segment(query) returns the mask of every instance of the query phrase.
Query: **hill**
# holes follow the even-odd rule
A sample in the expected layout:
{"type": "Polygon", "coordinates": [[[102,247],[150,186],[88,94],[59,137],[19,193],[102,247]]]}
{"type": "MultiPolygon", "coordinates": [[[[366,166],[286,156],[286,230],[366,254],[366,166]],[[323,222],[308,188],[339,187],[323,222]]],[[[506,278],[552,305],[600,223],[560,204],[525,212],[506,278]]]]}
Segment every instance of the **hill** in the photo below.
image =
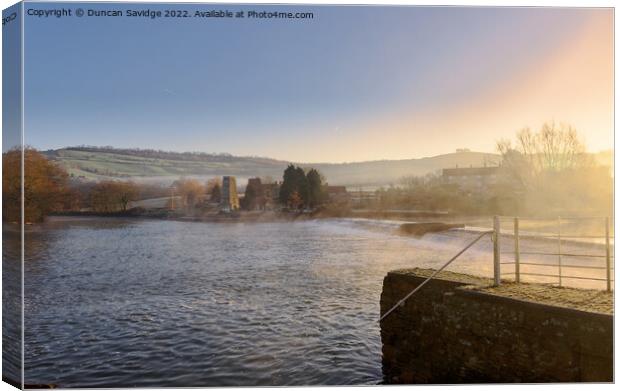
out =
{"type": "Polygon", "coordinates": [[[256,157],[237,157],[226,154],[218,154],[196,153],[189,152],[183,153],[149,150],[127,149],[119,149],[108,147],[71,147],[63,149],[43,151],[48,158],[56,161],[75,177],[84,177],[88,179],[125,178],[160,178],[186,176],[211,176],[220,175],[261,176],[280,172],[286,163],[275,160],[256,157]]]}
{"type": "MultiPolygon", "coordinates": [[[[205,178],[226,175],[234,175],[240,178],[238,183],[243,184],[245,178],[260,176],[270,176],[276,180],[281,178],[283,171],[289,162],[261,157],[240,157],[227,154],[184,153],[148,150],[89,147],[71,147],[55,150],[44,151],[45,156],[56,161],[75,177],[81,177],[92,180],[116,178],[131,178],[135,180],[170,182],[181,176],[205,178]]],[[[353,186],[383,186],[398,183],[401,178],[407,176],[417,176],[435,172],[444,168],[489,165],[498,164],[499,156],[494,154],[464,151],[417,159],[371,161],[351,163],[334,163],[298,164],[304,167],[315,167],[322,173],[330,184],[353,186]]]]}

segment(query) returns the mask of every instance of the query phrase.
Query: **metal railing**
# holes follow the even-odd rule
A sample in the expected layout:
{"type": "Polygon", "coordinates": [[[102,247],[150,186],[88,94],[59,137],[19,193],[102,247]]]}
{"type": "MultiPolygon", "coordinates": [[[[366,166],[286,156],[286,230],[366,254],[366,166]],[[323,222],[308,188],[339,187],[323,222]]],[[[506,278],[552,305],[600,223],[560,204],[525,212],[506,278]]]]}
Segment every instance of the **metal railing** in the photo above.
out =
{"type": "Polygon", "coordinates": [[[531,276],[551,278],[557,278],[558,286],[563,286],[563,280],[569,279],[580,280],[602,281],[606,283],[606,290],[611,291],[613,282],[612,275],[613,266],[612,259],[610,228],[609,217],[559,217],[555,219],[531,218],[523,218],[508,216],[494,216],[494,276],[495,284],[499,285],[501,275],[513,275],[516,283],[522,282],[522,276],[531,276]],[[562,221],[579,220],[598,220],[604,223],[604,235],[562,235],[562,221]],[[563,242],[576,239],[604,239],[605,254],[580,253],[572,253],[563,249],[563,242]],[[520,230],[520,222],[525,220],[542,221],[557,221],[557,229],[555,233],[531,234],[523,234],[520,230]],[[513,219],[514,250],[509,252],[502,252],[500,248],[501,234],[501,226],[500,219],[513,219]],[[557,244],[557,252],[541,251],[521,251],[522,239],[535,239],[554,240],[557,244]],[[576,258],[605,259],[605,265],[563,263],[563,257],[576,258]],[[587,270],[605,270],[605,278],[582,275],[565,274],[566,269],[587,270]],[[532,255],[546,257],[550,256],[557,257],[557,263],[547,263],[526,261],[522,261],[522,255],[532,255]],[[550,274],[554,272],[534,272],[522,270],[522,266],[544,268],[557,270],[557,274],[550,274]],[[501,254],[514,254],[514,262],[501,262],[501,254]],[[502,265],[514,265],[514,272],[501,273],[502,265]]]}
{"type": "Polygon", "coordinates": [[[396,304],[383,314],[377,322],[380,322],[389,315],[396,309],[401,306],[403,306],[407,299],[408,299],[415,293],[419,290],[439,273],[443,270],[448,266],[461,255],[470,248],[487,234],[493,234],[495,231],[485,231],[478,236],[442,266],[434,272],[420,284],[406,295],[403,299],[399,300],[396,304]]]}
{"type": "Polygon", "coordinates": [[[509,274],[515,274],[515,282],[521,283],[521,276],[537,276],[558,278],[558,283],[562,287],[562,279],[574,279],[606,281],[607,285],[607,291],[611,291],[612,285],[611,271],[614,267],[610,264],[612,257],[610,239],[609,218],[603,218],[605,223],[605,236],[587,235],[561,235],[561,220],[596,219],[591,217],[557,217],[557,235],[521,235],[520,226],[520,220],[550,220],[548,219],[532,218],[522,219],[518,217],[502,216],[495,216],[493,220],[493,230],[482,232],[471,242],[400,300],[381,316],[378,322],[380,322],[400,307],[404,305],[407,300],[448,266],[487,234],[492,234],[493,248],[493,278],[495,287],[500,285],[502,275],[509,274]],[[562,240],[583,238],[592,239],[605,239],[605,254],[581,254],[569,253],[562,250],[562,240]],[[501,253],[501,227],[500,218],[513,218],[514,252],[514,262],[501,262],[501,255],[506,253],[501,253]],[[521,238],[528,238],[557,239],[558,253],[528,251],[521,251],[521,238]],[[563,268],[589,269],[606,270],[606,279],[582,276],[562,275],[563,268]],[[605,258],[605,266],[562,264],[562,257],[605,258]],[[558,256],[558,264],[531,262],[521,262],[521,255],[558,256]],[[522,265],[529,266],[558,267],[558,275],[550,274],[525,272],[520,270],[522,265]],[[501,274],[501,265],[515,265],[515,271],[501,274]]]}

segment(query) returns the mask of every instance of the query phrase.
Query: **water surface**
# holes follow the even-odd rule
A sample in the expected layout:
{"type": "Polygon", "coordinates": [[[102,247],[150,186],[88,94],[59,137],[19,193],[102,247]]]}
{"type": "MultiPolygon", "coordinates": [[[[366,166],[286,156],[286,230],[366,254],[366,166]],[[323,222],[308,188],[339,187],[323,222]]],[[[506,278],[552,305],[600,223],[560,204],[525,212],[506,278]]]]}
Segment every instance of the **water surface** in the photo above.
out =
{"type": "MultiPolygon", "coordinates": [[[[25,380],[31,384],[54,384],[64,387],[309,385],[376,384],[382,381],[380,332],[377,322],[382,281],[389,270],[408,267],[438,267],[478,234],[465,231],[428,235],[419,239],[394,234],[399,223],[369,220],[343,219],[286,223],[207,223],[93,218],[89,219],[55,218],[40,226],[30,228],[26,236],[25,285],[25,380]]],[[[452,270],[487,276],[492,275],[491,240],[486,237],[453,265],[452,270]]]]}

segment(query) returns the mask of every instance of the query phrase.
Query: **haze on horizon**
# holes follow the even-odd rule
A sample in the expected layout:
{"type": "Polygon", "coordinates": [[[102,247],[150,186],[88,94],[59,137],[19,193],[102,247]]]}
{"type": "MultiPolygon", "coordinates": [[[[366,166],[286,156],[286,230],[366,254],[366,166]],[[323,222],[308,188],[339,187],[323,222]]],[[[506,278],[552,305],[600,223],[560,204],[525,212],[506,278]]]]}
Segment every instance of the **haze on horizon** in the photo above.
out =
{"type": "MultiPolygon", "coordinates": [[[[25,142],[39,149],[54,149],[81,144],[180,151],[224,152],[241,156],[259,156],[304,163],[405,159],[439,155],[463,148],[481,152],[494,152],[497,139],[509,138],[526,125],[536,130],[546,121],[566,122],[576,128],[591,152],[613,149],[613,10],[597,8],[519,8],[251,6],[255,9],[313,11],[313,20],[185,20],[147,20],[128,18],[27,18],[25,26],[25,142]]],[[[221,5],[212,8],[245,9],[249,6],[221,5]]],[[[136,9],[163,7],[151,4],[131,6],[136,9]]],[[[104,8],[106,4],[89,4],[90,8],[104,8]]],[[[55,6],[37,3],[38,9],[55,6]]]]}

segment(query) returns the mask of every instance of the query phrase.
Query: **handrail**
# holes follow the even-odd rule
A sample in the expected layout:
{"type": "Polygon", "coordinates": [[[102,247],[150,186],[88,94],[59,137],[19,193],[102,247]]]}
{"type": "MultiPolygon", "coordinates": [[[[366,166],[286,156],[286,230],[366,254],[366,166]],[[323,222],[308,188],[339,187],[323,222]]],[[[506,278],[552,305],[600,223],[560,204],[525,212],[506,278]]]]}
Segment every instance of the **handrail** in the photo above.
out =
{"type": "MultiPolygon", "coordinates": [[[[499,251],[494,256],[495,263],[493,271],[497,272],[501,264],[509,264],[500,260],[501,254],[514,254],[514,262],[510,263],[515,265],[515,281],[519,284],[521,275],[541,275],[529,273],[521,273],[520,266],[523,265],[557,267],[559,271],[557,275],[559,286],[562,286],[563,268],[606,270],[606,279],[582,276],[569,276],[565,278],[577,278],[585,280],[607,281],[606,291],[611,292],[612,284],[611,276],[613,268],[612,263],[614,259],[611,249],[614,238],[610,233],[610,217],[567,217],[558,216],[556,220],[558,231],[554,234],[548,232],[532,231],[524,233],[519,233],[519,220],[541,220],[554,221],[547,218],[526,218],[503,216],[495,216],[494,222],[495,236],[500,238],[499,218],[512,218],[514,223],[514,233],[507,233],[503,235],[514,235],[515,251],[499,251]],[[582,235],[576,234],[570,235],[562,234],[561,225],[562,221],[578,219],[604,220],[605,236],[595,235],[582,235]],[[572,253],[562,250],[562,243],[571,239],[587,238],[604,239],[605,254],[579,253],[572,253]],[[519,238],[529,238],[534,239],[547,238],[557,241],[557,252],[549,252],[537,250],[520,251],[519,238]],[[605,266],[565,264],[561,261],[568,256],[574,259],[582,258],[605,259],[605,266]],[[545,257],[550,256],[557,257],[558,261],[555,265],[521,261],[521,255],[531,255],[545,257]]],[[[598,240],[596,244],[602,244],[598,240]]]]}
{"type": "MultiPolygon", "coordinates": [[[[603,220],[607,218],[607,216],[561,216],[561,220],[603,220]]],[[[520,218],[521,220],[542,221],[553,221],[557,220],[557,217],[531,217],[521,216],[520,218]]],[[[514,218],[514,216],[506,215],[498,215],[499,218],[505,219],[509,219],[514,218]]]]}
{"type": "Polygon", "coordinates": [[[480,240],[483,236],[495,232],[492,230],[486,231],[480,234],[476,239],[471,242],[441,267],[432,274],[424,281],[403,298],[399,301],[382,316],[380,318],[377,322],[381,322],[384,319],[390,314],[398,307],[403,305],[405,301],[432,279],[467,250],[480,240]]]}
{"type": "Polygon", "coordinates": [[[562,253],[555,253],[537,252],[533,252],[521,251],[520,254],[533,255],[554,256],[558,256],[558,255],[571,257],[592,258],[606,258],[606,255],[584,254],[562,253]]]}

